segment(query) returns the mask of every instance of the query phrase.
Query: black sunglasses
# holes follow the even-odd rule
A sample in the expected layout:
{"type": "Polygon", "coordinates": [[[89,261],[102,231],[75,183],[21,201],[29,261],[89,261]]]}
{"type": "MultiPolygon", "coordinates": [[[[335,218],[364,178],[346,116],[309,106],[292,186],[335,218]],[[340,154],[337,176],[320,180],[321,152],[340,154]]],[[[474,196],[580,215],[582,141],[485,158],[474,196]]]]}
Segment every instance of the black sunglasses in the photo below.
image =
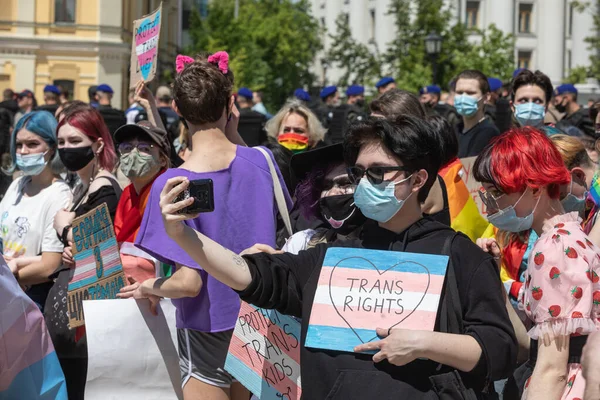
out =
{"type": "Polygon", "coordinates": [[[388,167],[382,167],[376,166],[365,169],[357,166],[347,168],[349,178],[354,184],[358,184],[359,180],[366,174],[369,181],[373,184],[380,184],[384,181],[384,177],[386,173],[391,171],[395,171],[410,172],[407,168],[402,166],[388,167]]]}

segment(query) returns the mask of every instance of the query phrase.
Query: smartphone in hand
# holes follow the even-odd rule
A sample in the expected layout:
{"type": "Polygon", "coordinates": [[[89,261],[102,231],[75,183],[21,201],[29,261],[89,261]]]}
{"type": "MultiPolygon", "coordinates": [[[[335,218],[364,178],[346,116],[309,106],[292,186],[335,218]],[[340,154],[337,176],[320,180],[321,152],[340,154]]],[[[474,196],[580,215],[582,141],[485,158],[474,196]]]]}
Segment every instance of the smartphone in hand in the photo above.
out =
{"type": "Polygon", "coordinates": [[[188,188],[178,195],[174,202],[175,203],[188,199],[190,197],[194,198],[194,203],[191,205],[179,211],[178,214],[194,214],[212,212],[214,211],[214,204],[213,181],[210,179],[199,179],[190,181],[188,188]]]}

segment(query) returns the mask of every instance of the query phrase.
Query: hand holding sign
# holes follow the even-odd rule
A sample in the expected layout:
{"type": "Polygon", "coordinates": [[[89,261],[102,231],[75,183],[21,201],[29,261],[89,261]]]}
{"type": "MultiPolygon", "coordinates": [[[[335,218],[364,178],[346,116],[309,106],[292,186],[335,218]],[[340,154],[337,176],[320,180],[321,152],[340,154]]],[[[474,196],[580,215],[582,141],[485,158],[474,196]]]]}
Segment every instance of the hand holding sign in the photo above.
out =
{"type": "Polygon", "coordinates": [[[379,350],[373,357],[373,362],[380,362],[387,359],[392,365],[402,366],[408,364],[421,356],[420,354],[424,340],[424,336],[431,332],[401,329],[394,329],[390,330],[381,328],[377,328],[376,332],[378,336],[385,339],[375,342],[371,342],[354,347],[354,352],[371,352],[379,350]]]}

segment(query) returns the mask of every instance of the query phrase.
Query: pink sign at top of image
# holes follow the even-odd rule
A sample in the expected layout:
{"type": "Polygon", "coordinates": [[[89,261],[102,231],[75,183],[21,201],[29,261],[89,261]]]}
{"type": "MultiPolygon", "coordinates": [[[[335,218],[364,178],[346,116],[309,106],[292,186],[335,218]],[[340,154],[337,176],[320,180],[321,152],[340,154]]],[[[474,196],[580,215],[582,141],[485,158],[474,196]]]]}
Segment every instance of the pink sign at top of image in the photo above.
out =
{"type": "Polygon", "coordinates": [[[162,3],[154,12],[139,19],[133,21],[133,32],[132,49],[130,65],[130,87],[134,87],[141,80],[148,82],[152,80],[156,73],[157,62],[162,12],[162,3]]]}

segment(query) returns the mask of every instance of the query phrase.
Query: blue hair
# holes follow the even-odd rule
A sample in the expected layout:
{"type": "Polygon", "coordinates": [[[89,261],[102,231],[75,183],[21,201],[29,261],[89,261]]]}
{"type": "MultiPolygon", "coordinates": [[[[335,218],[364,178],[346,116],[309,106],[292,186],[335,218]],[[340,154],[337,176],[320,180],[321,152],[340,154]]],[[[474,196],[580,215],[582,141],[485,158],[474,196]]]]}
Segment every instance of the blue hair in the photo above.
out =
{"type": "MultiPolygon", "coordinates": [[[[10,173],[14,172],[15,168],[16,152],[16,136],[20,130],[25,129],[41,137],[48,145],[52,150],[56,150],[57,146],[57,134],[56,130],[57,126],[57,122],[55,118],[50,112],[44,111],[34,111],[26,114],[19,119],[11,135],[10,148],[11,160],[11,165],[7,168],[5,172],[10,173]]],[[[55,155],[57,157],[57,151],[55,155]]]]}

